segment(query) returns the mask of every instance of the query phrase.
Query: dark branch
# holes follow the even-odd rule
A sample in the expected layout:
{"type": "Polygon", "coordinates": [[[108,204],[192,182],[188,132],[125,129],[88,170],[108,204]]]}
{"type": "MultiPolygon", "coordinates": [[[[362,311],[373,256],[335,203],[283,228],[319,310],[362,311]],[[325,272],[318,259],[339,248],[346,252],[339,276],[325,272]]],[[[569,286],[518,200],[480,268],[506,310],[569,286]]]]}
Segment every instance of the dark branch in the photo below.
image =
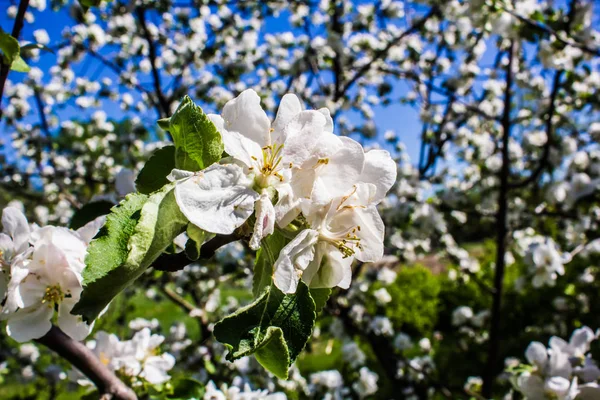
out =
{"type": "MultiPolygon", "coordinates": [[[[181,270],[195,261],[189,259],[184,252],[173,254],[163,254],[153,263],[152,267],[157,270],[172,272],[181,270]]],[[[200,259],[207,260],[214,256],[215,252],[221,247],[232,242],[239,240],[239,236],[235,234],[223,235],[217,236],[202,245],[200,252],[200,259]]]]}
{"type": "Polygon", "coordinates": [[[514,56],[514,44],[512,40],[509,47],[508,62],[506,69],[506,84],[504,96],[504,108],[502,118],[502,166],[499,174],[500,186],[498,196],[498,211],[496,217],[496,266],[494,276],[494,289],[491,315],[490,340],[482,393],[485,398],[492,398],[494,380],[496,376],[497,364],[500,343],[501,325],[501,312],[505,265],[506,237],[508,233],[507,219],[510,165],[509,148],[511,126],[512,92],[514,56]]]}
{"type": "Polygon", "coordinates": [[[82,343],[76,341],[68,336],[57,327],[53,326],[49,332],[37,341],[55,352],[69,362],[91,380],[98,389],[103,398],[107,397],[116,400],[137,400],[137,397],[133,390],[127,386],[110,370],[97,358],[95,354],[82,343]]]}
{"type": "Polygon", "coordinates": [[[145,12],[144,8],[138,7],[136,11],[142,30],[143,35],[148,44],[149,52],[149,56],[152,72],[154,88],[160,107],[161,112],[160,117],[166,117],[170,115],[170,108],[167,100],[162,91],[161,81],[159,72],[156,66],[157,53],[155,44],[147,27],[145,12]]]}
{"type": "Polygon", "coordinates": [[[432,7],[428,13],[425,16],[418,20],[409,28],[397,37],[392,40],[382,49],[375,52],[372,57],[370,62],[361,67],[354,75],[342,88],[340,91],[340,97],[346,93],[356,82],[359,79],[367,73],[373,65],[374,62],[385,57],[392,48],[397,45],[406,37],[422,28],[429,19],[438,14],[439,11],[437,7],[432,7]]]}
{"type": "MultiPolygon", "coordinates": [[[[29,4],[29,0],[21,0],[18,9],[11,35],[13,37],[18,41],[21,31],[23,27],[24,23],[25,14],[29,4]]],[[[0,61],[0,119],[2,118],[3,112],[1,105],[5,85],[10,69],[10,65],[5,64],[2,59],[0,61]]]]}

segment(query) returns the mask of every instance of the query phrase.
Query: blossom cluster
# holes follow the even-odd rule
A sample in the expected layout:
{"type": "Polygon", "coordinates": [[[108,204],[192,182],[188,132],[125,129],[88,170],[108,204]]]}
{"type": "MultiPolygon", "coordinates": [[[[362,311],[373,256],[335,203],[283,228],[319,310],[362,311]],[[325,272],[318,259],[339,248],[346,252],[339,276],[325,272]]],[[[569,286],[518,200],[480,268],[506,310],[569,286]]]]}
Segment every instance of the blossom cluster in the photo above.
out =
{"type": "MultiPolygon", "coordinates": [[[[150,328],[146,327],[135,333],[131,340],[122,341],[115,335],[99,330],[95,335],[95,340],[89,341],[87,345],[103,364],[123,378],[128,380],[134,387],[142,384],[144,381],[154,385],[158,385],[168,382],[171,378],[167,373],[175,366],[175,358],[169,353],[160,353],[159,347],[166,337],[156,334],[151,334],[150,328]]],[[[81,385],[90,385],[93,384],[77,370],[72,370],[69,377],[81,385]]]]}
{"type": "Polygon", "coordinates": [[[315,288],[348,287],[351,280],[351,264],[354,258],[364,262],[378,261],[383,255],[384,224],[376,208],[396,180],[396,164],[386,150],[373,150],[366,152],[358,142],[350,138],[336,136],[333,132],[333,121],[327,109],[305,110],[297,96],[289,94],[283,97],[275,119],[272,124],[260,104],[260,97],[252,90],[246,90],[225,105],[221,115],[209,115],[221,134],[228,158],[197,173],[175,169],[169,177],[176,182],[175,196],[181,211],[191,222],[207,232],[218,234],[231,234],[248,220],[254,212],[255,218],[250,244],[251,249],[259,249],[262,240],[275,232],[276,226],[293,239],[283,248],[274,265],[274,283],[284,293],[294,293],[300,280],[315,288]]]}
{"type": "Polygon", "coordinates": [[[71,310],[78,301],[82,291],[82,272],[85,266],[84,260],[88,244],[103,222],[102,218],[92,221],[76,231],[61,227],[29,225],[27,219],[17,208],[8,207],[3,210],[2,219],[3,231],[0,236],[0,318],[7,321],[7,334],[20,343],[41,337],[50,331],[55,312],[58,311],[57,324],[66,334],[80,341],[88,335],[92,327],[84,322],[80,316],[72,315],[71,310]]]}
{"type": "Polygon", "coordinates": [[[597,334],[587,327],[583,327],[574,331],[568,342],[556,336],[550,337],[549,348],[538,342],[532,342],[528,347],[525,354],[529,365],[516,367],[517,374],[514,380],[516,389],[525,395],[527,399],[534,400],[557,399],[565,400],[598,398],[600,394],[600,387],[598,383],[600,376],[600,370],[589,354],[591,342],[597,339],[597,334]]]}

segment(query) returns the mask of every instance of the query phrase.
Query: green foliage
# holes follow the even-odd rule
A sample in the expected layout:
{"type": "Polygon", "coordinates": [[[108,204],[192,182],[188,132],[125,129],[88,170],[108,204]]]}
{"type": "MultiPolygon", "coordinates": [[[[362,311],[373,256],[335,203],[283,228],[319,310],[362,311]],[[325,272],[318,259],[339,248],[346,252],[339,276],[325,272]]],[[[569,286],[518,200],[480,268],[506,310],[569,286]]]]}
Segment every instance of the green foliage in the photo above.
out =
{"type": "Polygon", "coordinates": [[[74,214],[70,222],[69,227],[75,230],[94,220],[96,218],[100,216],[109,214],[114,205],[113,203],[109,201],[102,200],[88,203],[83,206],[78,210],[74,214]]]}
{"type": "Polygon", "coordinates": [[[3,61],[5,64],[10,66],[10,69],[19,72],[27,72],[31,69],[25,62],[22,58],[20,54],[20,48],[18,40],[9,34],[0,29],[0,49],[2,52],[3,57],[3,61]]]}
{"type": "Polygon", "coordinates": [[[142,194],[129,195],[119,207],[114,208],[104,228],[90,245],[86,259],[86,267],[83,274],[85,287],[79,302],[72,313],[82,315],[86,321],[92,321],[116,295],[140,276],[186,227],[188,221],[181,213],[175,201],[172,184],[168,186],[148,197],[142,194]]]}
{"type": "Polygon", "coordinates": [[[277,229],[273,234],[264,239],[261,244],[261,248],[257,252],[254,270],[253,281],[253,286],[252,290],[255,297],[259,296],[265,288],[266,288],[271,284],[273,272],[273,266],[281,250],[288,242],[287,238],[277,229]]]}
{"type": "Polygon", "coordinates": [[[224,147],[221,136],[216,127],[199,106],[195,105],[189,96],[185,96],[181,103],[171,118],[160,120],[158,124],[162,128],[171,132],[176,149],[175,154],[175,163],[177,168],[193,171],[201,170],[220,160],[223,153],[224,147]]]}
{"type": "Polygon", "coordinates": [[[186,243],[185,251],[186,255],[189,259],[194,261],[199,259],[200,255],[201,248],[204,243],[214,237],[215,235],[212,233],[207,232],[190,223],[189,223],[187,227],[187,234],[189,239],[186,243]]]}
{"type": "MultiPolygon", "coordinates": [[[[438,296],[440,289],[440,282],[439,278],[435,276],[426,268],[420,265],[416,265],[412,267],[404,267],[400,269],[396,280],[392,285],[385,287],[393,299],[387,308],[386,306],[384,311],[387,317],[393,322],[394,326],[410,332],[428,335],[435,325],[437,318],[438,296]]],[[[381,286],[380,282],[373,285],[373,290],[377,290],[381,286]]]]}
{"type": "Polygon", "coordinates": [[[175,146],[166,146],[155,151],[148,161],[145,164],[143,168],[140,172],[136,180],[136,188],[140,193],[149,194],[160,189],[169,182],[166,178],[175,167],[175,146]]]}
{"type": "Polygon", "coordinates": [[[214,330],[214,336],[230,350],[227,359],[232,361],[248,355],[257,353],[257,360],[272,373],[283,379],[287,379],[287,370],[297,357],[304,347],[310,336],[316,319],[315,304],[306,285],[301,281],[295,294],[284,294],[272,284],[264,290],[259,298],[249,305],[239,310],[216,324],[214,330]]]}

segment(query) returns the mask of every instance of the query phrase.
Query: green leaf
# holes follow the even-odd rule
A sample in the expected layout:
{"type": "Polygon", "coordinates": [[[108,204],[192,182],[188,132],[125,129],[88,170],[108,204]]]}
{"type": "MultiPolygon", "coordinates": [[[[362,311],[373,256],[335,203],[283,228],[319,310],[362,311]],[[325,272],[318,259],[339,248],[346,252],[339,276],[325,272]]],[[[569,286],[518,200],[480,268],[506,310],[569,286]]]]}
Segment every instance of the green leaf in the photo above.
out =
{"type": "Polygon", "coordinates": [[[89,322],[96,318],[116,295],[141,275],[172,242],[175,237],[182,233],[188,223],[176,204],[173,189],[174,183],[149,196],[141,194],[129,195],[121,206],[123,210],[117,208],[108,218],[104,233],[91,242],[86,259],[86,267],[83,274],[85,287],[80,300],[76,305],[72,313],[82,315],[84,319],[89,322]]]}
{"type": "Polygon", "coordinates": [[[149,194],[160,189],[165,185],[169,183],[167,177],[175,167],[175,146],[165,146],[155,151],[148,161],[146,163],[136,179],[136,188],[140,193],[149,194]]]}
{"type": "Polygon", "coordinates": [[[112,208],[106,222],[88,248],[86,259],[86,267],[83,272],[84,284],[88,284],[97,280],[105,276],[111,271],[118,267],[126,260],[128,251],[127,244],[134,231],[141,214],[141,210],[148,197],[142,194],[133,193],[127,196],[119,205],[112,208]]]}
{"type": "Polygon", "coordinates": [[[29,72],[31,69],[19,54],[17,56],[12,63],[10,67],[12,71],[13,70],[17,72],[29,72]]]}
{"type": "Polygon", "coordinates": [[[203,385],[199,382],[193,379],[184,378],[186,379],[181,379],[175,382],[173,386],[174,386],[173,393],[167,396],[167,399],[178,400],[199,400],[203,398],[205,390],[203,385]]]}
{"type": "MultiPolygon", "coordinates": [[[[167,130],[171,133],[176,149],[176,164],[177,168],[194,171],[203,169],[220,160],[223,152],[224,148],[221,136],[216,127],[199,106],[195,105],[189,97],[185,96],[181,103],[173,115],[169,120],[169,125],[167,130]]],[[[161,119],[158,124],[164,129],[166,121],[161,119]]]]}
{"type": "Polygon", "coordinates": [[[76,230],[100,216],[109,214],[114,205],[111,201],[101,200],[88,203],[83,206],[78,210],[74,214],[69,224],[69,228],[76,230]]]}
{"type": "Polygon", "coordinates": [[[168,131],[170,126],[170,118],[162,118],[157,121],[157,123],[162,130],[168,131]]]}
{"type": "Polygon", "coordinates": [[[52,49],[42,44],[36,43],[29,43],[25,45],[20,47],[20,49],[21,53],[26,52],[33,50],[39,50],[48,52],[52,53],[56,53],[52,49]]]}
{"type": "Polygon", "coordinates": [[[186,247],[185,249],[186,255],[189,259],[194,261],[199,259],[200,255],[201,247],[205,242],[213,238],[215,234],[207,232],[190,223],[187,228],[187,234],[189,239],[186,243],[186,247]]]}
{"type": "Polygon", "coordinates": [[[254,302],[220,321],[214,328],[214,334],[217,340],[224,344],[229,351],[227,359],[232,361],[251,354],[255,354],[260,350],[257,360],[267,369],[277,376],[283,379],[287,379],[287,370],[301,352],[312,333],[316,317],[315,310],[315,304],[306,285],[300,281],[296,294],[284,294],[273,285],[266,288],[254,302]]]}
{"type": "Polygon", "coordinates": [[[289,241],[278,229],[273,234],[262,240],[261,247],[257,253],[254,269],[253,284],[253,293],[254,297],[258,297],[263,290],[270,285],[271,285],[273,273],[273,266],[281,250],[289,241]]]}
{"type": "Polygon", "coordinates": [[[328,288],[320,288],[316,289],[312,288],[314,289],[310,289],[310,294],[313,299],[315,303],[315,310],[317,315],[320,313],[331,295],[332,289],[328,288]]]}
{"type": "Polygon", "coordinates": [[[272,373],[277,377],[281,379],[288,379],[288,369],[291,364],[290,359],[289,351],[281,328],[277,327],[268,327],[262,346],[257,349],[254,355],[259,363],[266,369],[272,373]]]}
{"type": "Polygon", "coordinates": [[[20,54],[20,50],[18,40],[11,36],[10,34],[0,30],[0,50],[2,51],[6,64],[11,65],[17,58],[20,54]]]}

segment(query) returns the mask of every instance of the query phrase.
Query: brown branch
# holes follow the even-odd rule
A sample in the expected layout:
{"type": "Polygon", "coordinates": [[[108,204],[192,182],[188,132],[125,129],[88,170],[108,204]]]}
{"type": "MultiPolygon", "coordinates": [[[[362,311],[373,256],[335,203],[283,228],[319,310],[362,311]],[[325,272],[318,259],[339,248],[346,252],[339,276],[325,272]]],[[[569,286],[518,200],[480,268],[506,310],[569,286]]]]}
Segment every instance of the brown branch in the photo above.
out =
{"type": "Polygon", "coordinates": [[[498,210],[496,218],[496,264],[494,278],[494,286],[493,301],[491,313],[490,340],[482,393],[485,398],[492,398],[494,380],[496,375],[497,363],[500,342],[501,312],[505,265],[506,239],[508,232],[507,220],[510,165],[509,148],[511,124],[512,93],[514,54],[514,44],[512,40],[509,47],[508,62],[506,69],[506,84],[504,96],[504,107],[502,119],[502,165],[499,175],[500,185],[498,197],[498,210]]]}
{"type": "Polygon", "coordinates": [[[349,81],[347,81],[340,91],[340,97],[346,93],[356,82],[360,78],[366,74],[373,65],[374,62],[386,56],[390,50],[406,37],[422,28],[428,20],[439,13],[438,7],[432,7],[428,13],[423,17],[415,22],[413,25],[397,37],[392,40],[382,49],[375,52],[369,63],[367,63],[360,68],[349,81]]]}
{"type": "Polygon", "coordinates": [[[69,362],[91,380],[95,384],[103,398],[119,400],[137,400],[137,397],[133,390],[127,386],[106,366],[98,359],[95,354],[82,343],[74,340],[68,336],[56,326],[52,326],[51,330],[36,342],[43,344],[69,362]]]}
{"type": "MultiPolygon", "coordinates": [[[[163,271],[172,272],[184,269],[188,265],[194,262],[188,258],[184,251],[174,254],[163,254],[153,263],[152,267],[157,270],[163,271]]],[[[215,237],[202,245],[199,259],[207,260],[214,256],[215,252],[221,247],[232,242],[239,240],[241,238],[236,234],[232,234],[230,235],[220,235],[215,237]]]]}
{"type": "MultiPolygon", "coordinates": [[[[14,38],[18,41],[20,34],[23,27],[24,23],[25,14],[29,4],[29,0],[21,0],[18,9],[11,35],[14,38]]],[[[3,60],[0,60],[0,119],[2,118],[3,112],[1,105],[5,85],[10,69],[10,65],[5,64],[3,60]]]]}
{"type": "Polygon", "coordinates": [[[153,79],[154,89],[156,95],[160,106],[161,113],[161,117],[166,117],[170,115],[170,109],[169,104],[162,91],[161,81],[159,72],[156,66],[157,53],[155,44],[148,29],[146,20],[145,9],[139,6],[136,11],[142,30],[143,37],[144,37],[148,44],[149,52],[149,57],[153,79]]]}

